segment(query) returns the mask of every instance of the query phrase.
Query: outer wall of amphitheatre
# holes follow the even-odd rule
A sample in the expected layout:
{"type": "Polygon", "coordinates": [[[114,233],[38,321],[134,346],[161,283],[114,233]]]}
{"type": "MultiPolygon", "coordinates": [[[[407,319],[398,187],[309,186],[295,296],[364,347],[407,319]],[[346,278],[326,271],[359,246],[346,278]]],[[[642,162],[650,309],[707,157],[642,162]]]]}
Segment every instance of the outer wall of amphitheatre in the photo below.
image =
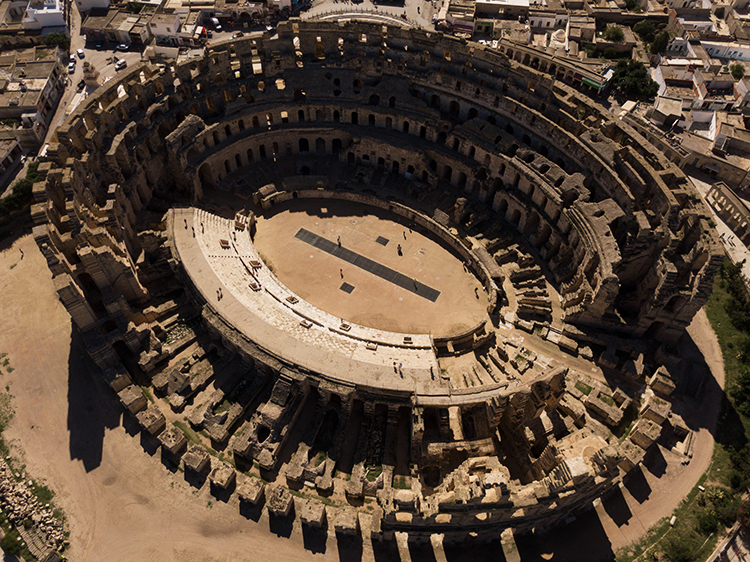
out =
{"type": "MultiPolygon", "coordinates": [[[[295,20],[280,25],[277,37],[244,38],[210,46],[202,59],[170,66],[136,65],[86,99],[58,131],[34,190],[34,235],[53,273],[56,289],[92,357],[124,405],[176,460],[191,470],[206,470],[206,457],[163,417],[164,402],[148,406],[136,385],[152,385],[173,410],[234,454],[235,465],[211,466],[211,482],[253,503],[263,494],[257,471],[276,480],[267,493],[269,509],[284,515],[290,512],[290,489],[308,484],[322,497],[377,498],[370,531],[376,539],[401,531],[420,541],[437,532],[456,542],[475,532],[488,539],[511,527],[517,532],[548,527],[587,507],[639,463],[667,423],[678,442],[687,430],[667,414],[675,386],[667,366],[644,368],[644,358],[663,357],[708,297],[722,255],[702,204],[682,172],[630,127],[566,84],[570,69],[502,47],[499,52],[437,33],[362,24],[303,23],[295,20]],[[419,227],[469,265],[488,296],[487,315],[465,332],[445,335],[378,333],[317,310],[291,295],[263,263],[251,242],[256,216],[288,201],[322,199],[365,203],[419,227]],[[625,382],[610,388],[501,336],[503,326],[545,338],[573,357],[594,362],[625,382]],[[245,330],[222,310],[194,273],[202,267],[243,282],[245,330]],[[208,192],[229,191],[246,202],[245,210],[229,216],[207,206],[208,192]],[[194,398],[230,367],[236,370],[234,383],[197,408],[194,398]],[[634,430],[621,444],[607,440],[607,432],[635,413],[634,430]],[[184,339],[168,337],[175,317],[195,320],[184,339]],[[462,374],[443,368],[452,358],[477,357],[462,374]],[[409,444],[403,471],[394,451],[404,430],[409,444]],[[350,355],[315,354],[315,340],[350,355]],[[181,237],[207,222],[193,242],[181,237]],[[409,368],[409,380],[399,374],[396,357],[409,368]],[[236,181],[245,168],[252,182],[236,181]],[[644,397],[631,390],[648,384],[644,397]]],[[[330,523],[343,534],[361,532],[354,507],[323,508],[311,503],[302,520],[307,525],[330,523]]]]}

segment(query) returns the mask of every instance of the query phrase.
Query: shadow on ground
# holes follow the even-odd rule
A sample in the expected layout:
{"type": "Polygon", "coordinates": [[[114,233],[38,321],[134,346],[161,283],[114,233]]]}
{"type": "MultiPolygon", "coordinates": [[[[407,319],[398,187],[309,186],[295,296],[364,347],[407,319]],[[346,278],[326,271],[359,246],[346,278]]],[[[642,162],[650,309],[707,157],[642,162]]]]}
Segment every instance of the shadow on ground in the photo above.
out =
{"type": "Polygon", "coordinates": [[[100,466],[102,458],[103,442],[106,431],[120,426],[122,409],[114,393],[107,386],[97,366],[87,357],[80,334],[74,329],[71,322],[72,340],[68,368],[68,406],[67,427],[70,435],[69,448],[71,459],[81,461],[87,473],[100,466]]]}

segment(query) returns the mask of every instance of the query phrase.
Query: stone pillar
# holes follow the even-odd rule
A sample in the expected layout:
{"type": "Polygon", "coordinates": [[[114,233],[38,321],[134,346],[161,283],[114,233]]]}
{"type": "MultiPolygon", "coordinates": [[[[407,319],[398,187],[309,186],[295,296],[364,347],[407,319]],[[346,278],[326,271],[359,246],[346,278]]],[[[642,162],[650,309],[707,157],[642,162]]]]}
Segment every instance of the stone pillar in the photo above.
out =
{"type": "Polygon", "coordinates": [[[501,535],[501,543],[506,562],[521,562],[521,558],[516,545],[512,528],[506,528],[501,535]]]}

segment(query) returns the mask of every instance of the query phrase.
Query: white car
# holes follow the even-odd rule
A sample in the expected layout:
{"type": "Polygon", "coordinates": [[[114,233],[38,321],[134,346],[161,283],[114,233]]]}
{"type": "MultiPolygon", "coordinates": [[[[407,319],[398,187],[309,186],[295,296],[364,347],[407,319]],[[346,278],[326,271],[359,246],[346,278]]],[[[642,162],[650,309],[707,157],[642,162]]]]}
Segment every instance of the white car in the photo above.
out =
{"type": "Polygon", "coordinates": [[[83,49],[78,49],[77,52],[78,57],[82,59],[85,57],[85,53],[84,53],[83,49]]]}
{"type": "Polygon", "coordinates": [[[68,74],[72,74],[75,72],[76,68],[76,66],[74,62],[70,62],[68,66],[68,74]]]}
{"type": "Polygon", "coordinates": [[[120,70],[127,67],[127,61],[123,59],[120,60],[119,59],[115,65],[115,70],[119,71],[120,70]]]}
{"type": "Polygon", "coordinates": [[[74,54],[70,54],[69,59],[69,63],[75,64],[77,59],[76,58],[74,54]]]}

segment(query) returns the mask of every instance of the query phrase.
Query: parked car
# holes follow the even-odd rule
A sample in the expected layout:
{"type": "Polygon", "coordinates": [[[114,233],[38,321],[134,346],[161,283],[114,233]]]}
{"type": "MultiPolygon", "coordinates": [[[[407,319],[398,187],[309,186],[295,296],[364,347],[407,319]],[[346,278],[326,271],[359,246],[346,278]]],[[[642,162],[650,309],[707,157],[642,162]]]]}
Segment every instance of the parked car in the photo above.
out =
{"type": "Polygon", "coordinates": [[[127,61],[123,59],[120,59],[115,65],[115,70],[118,71],[127,67],[127,61]]]}
{"type": "Polygon", "coordinates": [[[85,53],[84,53],[83,49],[78,49],[76,52],[79,58],[83,59],[85,57],[85,53]]]}
{"type": "Polygon", "coordinates": [[[75,64],[76,62],[76,58],[74,54],[70,54],[69,59],[69,63],[75,64]]]}
{"type": "Polygon", "coordinates": [[[244,33],[241,31],[236,31],[232,36],[232,38],[239,38],[244,36],[244,33]]]}
{"type": "Polygon", "coordinates": [[[119,51],[128,51],[129,49],[129,45],[127,44],[119,44],[116,49],[119,51]]]}
{"type": "Polygon", "coordinates": [[[68,66],[68,74],[72,74],[75,72],[76,68],[76,64],[74,62],[70,62],[68,66]]]}
{"type": "Polygon", "coordinates": [[[209,39],[213,37],[213,32],[211,30],[207,30],[207,38],[209,38],[209,39]]]}

